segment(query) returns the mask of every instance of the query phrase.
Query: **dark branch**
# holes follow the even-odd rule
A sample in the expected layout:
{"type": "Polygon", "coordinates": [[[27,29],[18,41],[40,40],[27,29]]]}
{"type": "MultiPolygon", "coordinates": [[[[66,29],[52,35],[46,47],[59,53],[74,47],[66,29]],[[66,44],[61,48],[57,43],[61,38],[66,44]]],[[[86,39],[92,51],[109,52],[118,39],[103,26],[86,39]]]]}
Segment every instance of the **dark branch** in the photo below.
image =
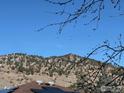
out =
{"type": "MultiPolygon", "coordinates": [[[[52,26],[59,26],[58,31],[59,29],[60,34],[61,33],[64,27],[69,24],[76,21],[80,18],[84,16],[86,17],[90,16],[92,18],[84,25],[87,25],[91,23],[91,22],[95,22],[96,20],[97,24],[100,20],[105,6],[107,5],[106,0],[78,0],[80,1],[74,0],[59,0],[61,1],[55,0],[44,0],[47,1],[49,3],[56,5],[60,5],[60,6],[64,5],[68,7],[68,6],[70,6],[71,5],[67,5],[71,3],[76,3],[81,1],[81,3],[78,7],[78,8],[73,9],[70,14],[69,12],[68,14],[68,12],[64,10],[63,12],[63,10],[61,11],[55,12],[55,14],[60,14],[61,16],[65,14],[66,14],[66,19],[62,21],[57,23],[53,23],[45,26],[45,27],[38,29],[38,31],[44,30],[46,28],[52,26]]],[[[108,2],[110,1],[112,4],[114,9],[115,8],[118,6],[120,6],[120,2],[122,1],[119,0],[108,0],[108,2]]],[[[72,5],[73,7],[73,4],[72,5]]]]}

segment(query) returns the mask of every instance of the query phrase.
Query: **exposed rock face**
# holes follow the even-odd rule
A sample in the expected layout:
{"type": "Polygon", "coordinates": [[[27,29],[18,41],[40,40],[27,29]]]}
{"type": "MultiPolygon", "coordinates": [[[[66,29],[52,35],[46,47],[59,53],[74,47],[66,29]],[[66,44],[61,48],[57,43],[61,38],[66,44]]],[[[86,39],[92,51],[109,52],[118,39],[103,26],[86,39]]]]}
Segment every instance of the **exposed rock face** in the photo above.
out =
{"type": "MultiPolygon", "coordinates": [[[[73,54],[69,54],[62,56],[54,56],[45,58],[40,56],[28,55],[19,53],[16,53],[12,54],[0,56],[0,74],[2,74],[2,77],[0,77],[0,81],[4,82],[5,83],[0,83],[0,87],[2,87],[6,85],[12,85],[22,84],[35,80],[39,80],[41,79],[45,81],[53,80],[59,85],[65,86],[66,87],[71,85],[74,83],[79,82],[77,83],[81,82],[84,84],[88,82],[88,84],[92,83],[93,84],[96,86],[100,85],[102,83],[106,83],[114,78],[119,74],[124,72],[124,70],[114,66],[110,64],[106,64],[103,68],[102,70],[99,70],[101,66],[103,63],[100,62],[92,59],[88,59],[84,61],[84,57],[78,56],[73,54]],[[95,73],[99,71],[99,75],[98,73],[95,73]]],[[[124,85],[124,81],[119,82],[121,79],[121,77],[119,77],[112,83],[117,84],[124,85]]]]}

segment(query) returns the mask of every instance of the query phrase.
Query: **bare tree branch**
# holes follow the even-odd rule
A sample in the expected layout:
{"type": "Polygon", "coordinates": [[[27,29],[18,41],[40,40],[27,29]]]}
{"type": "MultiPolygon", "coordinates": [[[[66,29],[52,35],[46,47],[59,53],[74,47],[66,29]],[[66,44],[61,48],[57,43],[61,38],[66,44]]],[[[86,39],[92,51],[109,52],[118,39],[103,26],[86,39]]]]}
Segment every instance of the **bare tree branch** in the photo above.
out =
{"type": "MultiPolygon", "coordinates": [[[[107,6],[107,2],[111,2],[113,6],[113,8],[118,8],[116,7],[121,5],[120,4],[121,0],[107,0],[109,1],[103,0],[78,0],[80,1],[74,0],[45,0],[46,2],[56,5],[60,5],[60,7],[63,6],[67,6],[67,7],[71,5],[67,5],[71,3],[75,3],[81,2],[79,6],[71,11],[71,13],[66,12],[68,11],[62,10],[61,12],[61,10],[57,12],[54,13],[57,14],[58,14],[62,16],[62,15],[66,14],[66,19],[65,19],[62,21],[57,23],[53,23],[45,26],[42,28],[38,29],[38,31],[41,31],[47,28],[48,27],[55,26],[59,26],[58,29],[58,31],[61,33],[62,32],[64,27],[69,24],[76,21],[80,18],[81,20],[81,17],[85,16],[86,17],[90,16],[92,18],[84,25],[87,25],[91,23],[92,22],[98,21],[96,22],[98,23],[103,15],[101,15],[104,11],[102,10],[105,10],[104,7],[107,6]]],[[[120,15],[124,15],[122,14],[124,13],[120,14],[120,15]]],[[[72,4],[73,7],[74,4],[72,4]]]]}

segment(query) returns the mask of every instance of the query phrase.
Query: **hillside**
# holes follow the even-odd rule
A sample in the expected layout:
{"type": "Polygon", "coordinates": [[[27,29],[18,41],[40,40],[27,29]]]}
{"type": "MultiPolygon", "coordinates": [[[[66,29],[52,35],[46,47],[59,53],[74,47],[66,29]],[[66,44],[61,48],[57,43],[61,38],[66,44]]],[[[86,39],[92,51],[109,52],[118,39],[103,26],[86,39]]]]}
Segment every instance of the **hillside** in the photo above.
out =
{"type": "MultiPolygon", "coordinates": [[[[73,88],[79,88],[83,86],[81,85],[89,86],[88,84],[95,86],[99,86],[99,87],[103,84],[105,84],[117,77],[119,74],[124,72],[123,68],[121,68],[114,66],[110,64],[101,63],[101,62],[92,59],[88,59],[84,60],[86,58],[73,54],[69,54],[61,56],[59,56],[43,57],[34,55],[30,55],[19,53],[12,53],[14,54],[2,55],[0,57],[0,75],[1,73],[0,82],[0,87],[9,86],[15,86],[36,80],[43,80],[47,82],[50,81],[55,81],[55,83],[62,86],[67,87],[71,86],[73,88]],[[101,65],[106,64],[103,66],[101,65]],[[102,66],[102,70],[101,68],[102,66]]],[[[124,82],[123,77],[119,77],[113,81],[112,84],[117,85],[124,85],[124,82]]]]}

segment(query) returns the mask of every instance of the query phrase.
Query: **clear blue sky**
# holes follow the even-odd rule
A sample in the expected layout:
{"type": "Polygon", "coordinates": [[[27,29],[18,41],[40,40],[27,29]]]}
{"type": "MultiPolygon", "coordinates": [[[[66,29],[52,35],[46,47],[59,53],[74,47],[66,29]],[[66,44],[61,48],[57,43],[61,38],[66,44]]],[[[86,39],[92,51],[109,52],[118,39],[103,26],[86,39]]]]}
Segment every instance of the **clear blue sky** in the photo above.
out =
{"type": "Polygon", "coordinates": [[[58,6],[55,6],[47,3],[42,0],[0,0],[0,54],[6,54],[16,52],[20,52],[29,54],[33,54],[45,56],[64,55],[62,54],[73,53],[78,54],[82,56],[89,52],[91,49],[96,47],[97,45],[102,43],[103,41],[108,40],[112,43],[114,43],[117,39],[120,33],[124,36],[124,16],[117,17],[111,18],[109,16],[114,14],[115,16],[114,11],[115,13],[118,11],[108,10],[107,9],[106,13],[102,19],[97,30],[96,31],[92,31],[93,25],[85,26],[83,26],[82,20],[75,27],[72,25],[68,25],[64,30],[61,35],[58,35],[56,27],[51,27],[40,32],[35,32],[35,30],[50,23],[52,23],[57,21],[61,19],[61,17],[56,16],[50,12],[53,12],[58,9],[58,6]]]}

